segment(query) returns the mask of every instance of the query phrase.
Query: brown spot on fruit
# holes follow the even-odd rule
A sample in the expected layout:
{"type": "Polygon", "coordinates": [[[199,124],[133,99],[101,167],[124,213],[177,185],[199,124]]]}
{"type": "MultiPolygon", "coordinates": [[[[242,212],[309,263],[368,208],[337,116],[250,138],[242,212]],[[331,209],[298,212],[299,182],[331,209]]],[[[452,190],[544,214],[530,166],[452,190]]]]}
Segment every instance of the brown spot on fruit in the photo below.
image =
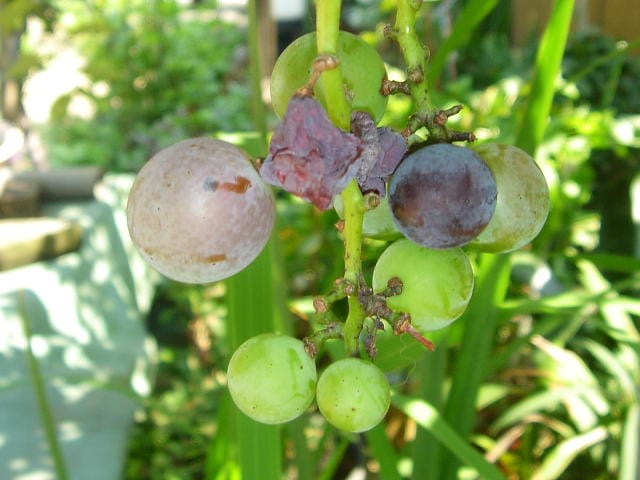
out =
{"type": "Polygon", "coordinates": [[[241,194],[245,193],[251,185],[251,181],[245,177],[241,176],[236,176],[234,182],[229,182],[219,183],[218,188],[222,191],[224,191],[241,194]]]}
{"type": "Polygon", "coordinates": [[[203,258],[203,261],[207,263],[216,263],[221,262],[226,260],[226,254],[213,254],[203,258]]]}

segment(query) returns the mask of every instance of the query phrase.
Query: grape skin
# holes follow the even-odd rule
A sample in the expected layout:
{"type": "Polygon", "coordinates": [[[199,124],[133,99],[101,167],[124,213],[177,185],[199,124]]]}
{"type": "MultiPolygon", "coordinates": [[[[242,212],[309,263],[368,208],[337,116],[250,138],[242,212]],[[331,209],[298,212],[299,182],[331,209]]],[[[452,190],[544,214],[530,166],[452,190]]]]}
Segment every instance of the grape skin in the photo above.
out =
{"type": "Polygon", "coordinates": [[[441,249],[465,245],[475,238],[488,224],[495,210],[497,191],[496,183],[490,170],[480,157],[469,149],[449,144],[435,144],[420,149],[407,156],[396,169],[389,186],[389,201],[393,217],[399,230],[409,239],[422,246],[441,249]]]}
{"type": "Polygon", "coordinates": [[[433,250],[422,247],[406,239],[401,239],[390,245],[378,259],[374,268],[372,282],[373,288],[376,293],[382,292],[391,278],[396,277],[403,281],[402,293],[387,298],[387,305],[395,311],[410,313],[412,326],[422,333],[446,327],[459,317],[467,307],[473,293],[474,281],[473,269],[467,256],[462,249],[433,250]]]}
{"type": "Polygon", "coordinates": [[[224,279],[242,270],[255,259],[267,243],[275,221],[275,206],[273,194],[250,163],[248,155],[233,145],[216,139],[202,137],[185,140],[161,150],[146,163],[136,177],[129,196],[127,207],[127,219],[130,236],[141,256],[153,267],[168,278],[187,283],[207,283],[224,279]]]}
{"type": "Polygon", "coordinates": [[[493,143],[488,143],[474,147],[475,152],[486,162],[493,174],[497,184],[498,192],[496,210],[486,229],[470,245],[479,250],[494,253],[513,251],[527,244],[536,237],[544,225],[550,208],[549,190],[543,173],[530,155],[515,146],[493,143]]]}
{"type": "Polygon", "coordinates": [[[254,420],[267,424],[278,424],[287,422],[301,415],[309,406],[314,398],[317,376],[315,362],[305,351],[303,342],[295,338],[275,333],[266,333],[248,339],[235,351],[230,360],[227,373],[228,388],[234,402],[241,411],[254,420]]]}
{"type": "Polygon", "coordinates": [[[345,358],[332,363],[320,376],[317,386],[316,398],[319,410],[329,423],[342,430],[349,432],[361,432],[371,429],[382,421],[390,405],[390,386],[383,372],[376,366],[370,362],[357,358],[345,358]]]}
{"type": "MultiPolygon", "coordinates": [[[[386,111],[387,97],[380,93],[382,81],[386,76],[386,69],[383,61],[377,51],[358,36],[341,30],[338,39],[338,56],[347,98],[353,110],[367,111],[378,122],[386,111]]],[[[272,106],[277,116],[281,118],[285,115],[288,102],[297,90],[305,85],[311,72],[311,66],[317,55],[316,33],[312,32],[301,36],[289,45],[277,59],[271,74],[270,90],[272,106]]],[[[321,77],[314,90],[317,94],[323,90],[321,77]]],[[[317,95],[319,101],[327,108],[322,95],[317,95]]]]}

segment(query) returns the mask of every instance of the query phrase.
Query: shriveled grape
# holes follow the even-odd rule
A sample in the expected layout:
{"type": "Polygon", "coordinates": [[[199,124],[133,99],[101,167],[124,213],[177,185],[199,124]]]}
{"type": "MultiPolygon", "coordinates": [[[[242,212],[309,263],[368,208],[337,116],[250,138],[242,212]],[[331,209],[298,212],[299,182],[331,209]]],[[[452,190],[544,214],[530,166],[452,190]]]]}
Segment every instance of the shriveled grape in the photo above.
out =
{"type": "Polygon", "coordinates": [[[387,305],[394,311],[410,313],[412,325],[419,331],[425,332],[442,328],[450,324],[464,312],[471,298],[474,284],[474,275],[469,259],[462,249],[458,248],[435,250],[422,247],[406,239],[400,239],[389,246],[378,259],[374,268],[372,281],[374,292],[379,293],[386,289],[389,280],[397,276],[402,282],[402,292],[398,295],[387,297],[387,305]]]}
{"type": "MultiPolygon", "coordinates": [[[[339,32],[337,55],[340,61],[340,65],[346,96],[353,110],[367,111],[376,121],[380,120],[386,109],[387,97],[380,93],[382,81],[387,76],[384,63],[377,51],[358,36],[347,32],[339,32]]],[[[284,115],[288,102],[297,90],[306,84],[311,72],[312,64],[317,55],[316,33],[308,33],[298,38],[287,47],[278,58],[272,71],[270,84],[271,100],[275,112],[280,118],[284,115]]],[[[316,85],[315,92],[322,92],[322,77],[316,85]]],[[[322,96],[317,97],[326,109],[322,96]]]]}
{"type": "Polygon", "coordinates": [[[261,423],[276,424],[287,422],[301,415],[312,402],[315,392],[317,374],[314,360],[306,353],[303,342],[293,337],[272,333],[266,333],[248,339],[235,351],[230,360],[227,373],[228,388],[232,398],[237,407],[249,417],[261,423]]]}
{"type": "Polygon", "coordinates": [[[486,143],[474,148],[475,152],[485,161],[491,170],[496,181],[498,194],[495,213],[484,231],[472,242],[472,246],[480,250],[495,253],[515,250],[527,244],[537,236],[545,222],[550,208],[549,191],[544,175],[531,156],[515,146],[495,143],[486,143]]]}
{"type": "Polygon", "coordinates": [[[496,183],[489,168],[479,156],[469,149],[449,144],[435,144],[420,149],[405,157],[396,170],[389,184],[389,201],[392,213],[399,230],[408,238],[420,245],[432,248],[450,248],[466,244],[479,235],[489,222],[495,209],[497,192],[496,183]]]}
{"type": "Polygon", "coordinates": [[[345,358],[332,363],[320,376],[317,386],[316,398],[319,410],[329,423],[342,430],[349,432],[361,432],[371,429],[382,421],[390,405],[390,386],[383,372],[376,366],[370,362],[357,358],[345,358]]]}
{"type": "Polygon", "coordinates": [[[145,164],[136,177],[128,199],[127,214],[129,233],[138,251],[149,264],[167,277],[186,283],[206,283],[220,280],[239,272],[254,260],[268,241],[275,219],[275,210],[273,194],[254,169],[246,153],[231,144],[211,138],[194,138],[179,142],[159,152],[145,164]]]}

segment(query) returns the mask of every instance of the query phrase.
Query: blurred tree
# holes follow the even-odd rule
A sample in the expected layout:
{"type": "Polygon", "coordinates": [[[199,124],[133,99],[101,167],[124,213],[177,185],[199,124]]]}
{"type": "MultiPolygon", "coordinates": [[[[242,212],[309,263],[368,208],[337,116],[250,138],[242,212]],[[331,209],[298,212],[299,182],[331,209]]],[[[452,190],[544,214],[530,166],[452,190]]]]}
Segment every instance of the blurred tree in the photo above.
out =
{"type": "Polygon", "coordinates": [[[58,12],[50,0],[1,0],[0,5],[0,116],[12,123],[22,125],[24,118],[24,111],[22,105],[22,87],[30,70],[40,65],[40,60],[34,53],[22,51],[21,40],[27,29],[27,21],[30,16],[37,17],[44,21],[47,30],[51,31],[57,18],[58,12]]]}

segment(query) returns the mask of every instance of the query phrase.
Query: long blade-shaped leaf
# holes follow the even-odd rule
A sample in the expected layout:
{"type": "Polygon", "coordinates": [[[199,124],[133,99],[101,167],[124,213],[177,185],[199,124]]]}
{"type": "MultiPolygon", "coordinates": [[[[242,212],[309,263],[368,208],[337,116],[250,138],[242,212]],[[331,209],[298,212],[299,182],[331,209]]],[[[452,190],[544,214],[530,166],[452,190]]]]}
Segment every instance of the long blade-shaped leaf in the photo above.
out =
{"type": "Polygon", "coordinates": [[[385,432],[383,424],[379,425],[365,433],[367,443],[372,453],[372,457],[378,461],[380,468],[380,478],[391,480],[402,480],[397,470],[398,456],[385,432]]]}
{"type": "MultiPolygon", "coordinates": [[[[510,265],[510,255],[485,255],[480,258],[477,274],[476,286],[472,300],[462,318],[457,322],[463,322],[464,332],[458,356],[455,364],[451,389],[444,413],[445,420],[464,438],[471,432],[476,412],[476,400],[480,385],[486,374],[486,365],[494,339],[498,311],[497,307],[503,300],[509,283],[510,265]]],[[[448,454],[442,460],[443,474],[441,478],[456,478],[458,462],[448,454]]]]}
{"type": "Polygon", "coordinates": [[[534,76],[530,94],[521,124],[518,131],[515,144],[532,155],[543,138],[552,104],[554,92],[569,31],[574,5],[574,0],[556,0],[548,23],[546,27],[538,48],[534,76]]]}
{"type": "Polygon", "coordinates": [[[500,0],[471,0],[466,3],[464,8],[460,13],[458,17],[451,33],[439,48],[429,63],[427,74],[428,84],[433,85],[436,79],[438,79],[442,73],[447,59],[452,52],[464,45],[469,41],[474,31],[486,17],[498,4],[500,0]]]}
{"type": "MultiPolygon", "coordinates": [[[[437,344],[435,352],[423,355],[413,375],[420,379],[419,394],[421,398],[439,410],[443,401],[443,385],[446,373],[448,346],[445,338],[437,344]]],[[[412,446],[413,452],[413,467],[412,478],[416,480],[440,480],[440,459],[442,452],[441,446],[435,437],[427,429],[418,429],[412,446]]]]}
{"type": "MultiPolygon", "coordinates": [[[[274,288],[272,280],[271,242],[260,256],[246,269],[227,280],[227,330],[230,348],[234,349],[245,340],[260,333],[278,330],[277,309],[274,303],[274,288]]],[[[248,418],[234,407],[229,413],[235,418],[231,434],[237,443],[237,451],[243,479],[255,479],[273,480],[280,479],[282,470],[281,457],[280,428],[273,426],[260,424],[248,418]]]]}
{"type": "Polygon", "coordinates": [[[485,480],[500,479],[505,478],[496,466],[489,462],[479,453],[462,437],[455,432],[432,405],[422,400],[397,395],[392,398],[392,403],[410,417],[415,420],[417,424],[426,429],[443,445],[461,461],[476,469],[481,478],[485,480]]]}
{"type": "Polygon", "coordinates": [[[532,480],[553,480],[560,477],[564,472],[569,464],[580,454],[590,447],[605,440],[608,436],[608,432],[604,426],[599,426],[588,432],[578,435],[560,443],[548,454],[540,468],[535,473],[532,477],[532,480]]]}
{"type": "Polygon", "coordinates": [[[640,476],[640,462],[638,452],[640,452],[640,405],[637,400],[631,407],[628,412],[624,423],[622,439],[620,467],[620,480],[637,480],[640,476]]]}
{"type": "Polygon", "coordinates": [[[31,345],[33,335],[25,304],[24,293],[22,290],[19,294],[19,308],[20,318],[26,342],[26,353],[28,366],[30,375],[45,436],[54,466],[55,473],[60,480],[67,480],[69,476],[58,437],[56,428],[56,424],[46,391],[46,386],[44,378],[37,359],[32,350],[31,345]]]}

